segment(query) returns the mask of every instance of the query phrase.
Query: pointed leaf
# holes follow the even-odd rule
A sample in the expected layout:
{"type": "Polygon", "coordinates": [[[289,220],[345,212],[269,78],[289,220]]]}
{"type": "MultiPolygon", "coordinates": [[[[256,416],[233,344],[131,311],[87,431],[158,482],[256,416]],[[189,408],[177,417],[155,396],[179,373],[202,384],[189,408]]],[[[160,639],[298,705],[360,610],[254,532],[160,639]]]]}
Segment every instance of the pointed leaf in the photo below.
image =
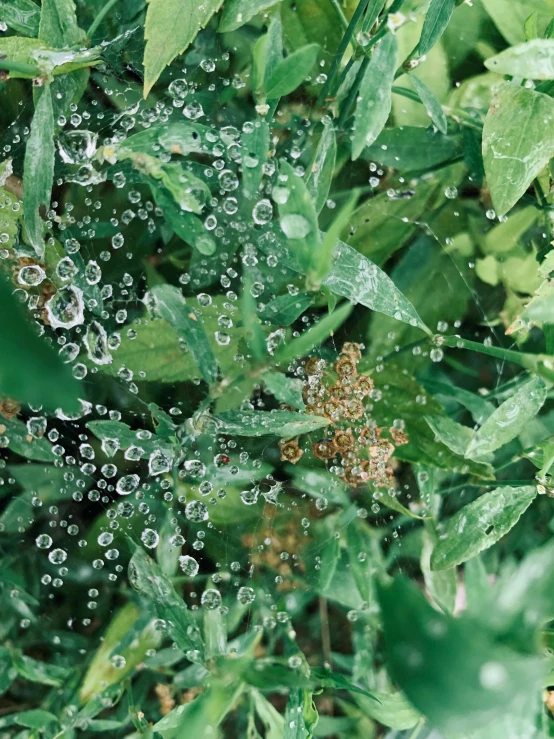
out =
{"type": "Polygon", "coordinates": [[[195,361],[202,376],[208,383],[212,383],[217,377],[218,368],[214,353],[211,347],[201,318],[188,306],[179,289],[169,285],[158,285],[153,288],[152,292],[156,300],[161,316],[175,329],[177,333],[186,343],[195,361]]]}
{"type": "Polygon", "coordinates": [[[431,0],[424,22],[419,43],[417,48],[419,56],[426,55],[438,41],[444,32],[455,8],[456,0],[431,0]]]}
{"type": "Polygon", "coordinates": [[[54,140],[54,117],[50,85],[46,84],[43,88],[32,119],[30,136],[27,141],[25,152],[23,186],[24,220],[31,243],[38,257],[42,256],[44,252],[44,240],[43,236],[44,226],[40,213],[41,206],[47,210],[50,205],[54,174],[55,145],[54,140]]]}
{"type": "Polygon", "coordinates": [[[219,414],[217,418],[218,424],[218,432],[224,434],[252,437],[271,435],[278,436],[282,438],[290,438],[311,432],[329,425],[331,420],[323,417],[287,411],[273,411],[269,412],[257,411],[230,411],[219,414]]]}
{"type": "Polygon", "coordinates": [[[474,458],[481,457],[494,451],[518,436],[536,415],[546,400],[546,387],[544,382],[540,377],[536,377],[529,382],[520,387],[518,391],[494,411],[477,431],[467,447],[465,456],[474,458]]]}
{"type": "Polygon", "coordinates": [[[211,18],[221,7],[223,0],[202,0],[198,2],[194,0],[148,0],[144,34],[146,42],[144,56],[144,96],[145,98],[167,65],[186,50],[201,29],[205,27],[211,18]]]}
{"type": "Polygon", "coordinates": [[[527,88],[519,87],[512,83],[504,83],[496,91],[486,118],[483,131],[483,155],[486,176],[496,214],[500,216],[508,212],[517,202],[525,192],[533,180],[548,163],[554,153],[554,101],[551,97],[527,88]]]}
{"type": "Polygon", "coordinates": [[[441,105],[430,88],[414,74],[410,74],[409,76],[423,105],[436,128],[442,133],[446,135],[448,126],[446,116],[441,105]]]}
{"type": "Polygon", "coordinates": [[[509,48],[486,60],[485,65],[488,69],[496,73],[537,80],[547,80],[554,79],[554,39],[546,39],[536,38],[530,41],[509,48]]]}
{"type": "Polygon", "coordinates": [[[510,530],[533,501],[537,493],[535,486],[510,487],[510,486],[497,488],[465,506],[448,521],[438,543],[433,550],[430,561],[432,570],[443,570],[457,565],[470,559],[494,544],[510,530]]]}
{"type": "Polygon", "coordinates": [[[291,93],[304,82],[314,66],[317,59],[318,53],[320,48],[318,44],[310,44],[297,50],[278,63],[272,72],[267,81],[265,93],[269,100],[280,98],[291,93]]]}
{"type": "Polygon", "coordinates": [[[352,160],[358,159],[365,147],[373,143],[384,127],[391,111],[392,97],[391,89],[393,84],[397,61],[397,50],[398,46],[396,37],[392,32],[388,32],[376,46],[361,83],[358,101],[356,106],[352,148],[352,160]]]}

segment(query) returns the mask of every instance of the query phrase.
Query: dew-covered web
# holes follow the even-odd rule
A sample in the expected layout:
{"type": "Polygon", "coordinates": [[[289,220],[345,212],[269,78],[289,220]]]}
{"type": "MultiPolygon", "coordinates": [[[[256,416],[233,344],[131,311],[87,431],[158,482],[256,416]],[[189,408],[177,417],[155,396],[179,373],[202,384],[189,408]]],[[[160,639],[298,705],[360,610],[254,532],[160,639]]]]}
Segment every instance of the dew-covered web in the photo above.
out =
{"type": "MultiPolygon", "coordinates": [[[[358,643],[372,630],[372,598],[360,571],[413,570],[409,552],[415,529],[436,504],[433,493],[462,485],[468,472],[459,457],[433,468],[419,438],[425,407],[458,402],[435,388],[448,380],[442,362],[463,381],[479,371],[446,354],[440,336],[462,331],[468,314],[479,329],[472,339],[506,345],[506,326],[490,318],[498,313],[476,283],[475,231],[496,228],[506,221],[481,205],[457,165],[438,164],[404,179],[391,162],[368,162],[362,177],[343,169],[321,212],[321,227],[327,229],[357,187],[363,202],[341,230],[342,238],[385,269],[439,339],[432,345],[416,326],[356,305],[350,315],[288,357],[286,347],[315,331],[338,297],[329,289],[313,292],[305,302],[304,280],[282,241],[305,239],[311,226],[304,217],[281,212],[291,193],[279,159],[296,175],[304,176],[327,120],[310,120],[302,99],[277,118],[267,143],[269,157],[260,165],[259,127],[250,101],[240,98],[247,73],[243,50],[224,46],[213,30],[206,30],[167,75],[167,88],[143,101],[140,74],[143,42],[131,18],[122,18],[121,37],[93,70],[84,99],[57,117],[55,185],[51,210],[42,214],[46,245],[45,260],[38,262],[17,220],[22,180],[9,172],[21,172],[33,105],[23,84],[3,137],[3,157],[14,161],[3,177],[0,258],[17,285],[16,296],[83,387],[80,411],[48,414],[40,407],[3,403],[0,420],[1,478],[0,547],[10,563],[3,602],[8,616],[33,642],[42,621],[47,627],[46,654],[60,653],[60,663],[94,651],[114,618],[126,607],[124,636],[113,640],[107,666],[89,673],[80,689],[88,697],[141,663],[154,672],[178,665],[184,687],[199,656],[194,648],[169,655],[173,625],[128,585],[128,564],[136,549],[145,550],[194,612],[223,611],[238,651],[252,626],[268,652],[281,638],[290,668],[303,664],[298,655],[318,617],[320,663],[331,663],[341,635],[329,633],[328,600],[340,603],[358,643]],[[273,411],[301,413],[302,420],[327,419],[327,426],[300,426],[280,434],[248,428],[252,413],[273,411]],[[474,222],[460,226],[460,197],[475,197],[474,222]],[[373,538],[350,526],[358,517],[383,534],[373,538]],[[325,580],[325,564],[337,560],[334,580],[325,580]],[[286,308],[273,302],[281,296],[290,298],[286,308]]],[[[493,375],[482,378],[483,394],[498,391],[513,377],[503,359],[496,362],[493,375]]],[[[457,416],[467,421],[467,410],[460,403],[457,416]]],[[[395,102],[399,119],[404,99],[395,102]]]]}

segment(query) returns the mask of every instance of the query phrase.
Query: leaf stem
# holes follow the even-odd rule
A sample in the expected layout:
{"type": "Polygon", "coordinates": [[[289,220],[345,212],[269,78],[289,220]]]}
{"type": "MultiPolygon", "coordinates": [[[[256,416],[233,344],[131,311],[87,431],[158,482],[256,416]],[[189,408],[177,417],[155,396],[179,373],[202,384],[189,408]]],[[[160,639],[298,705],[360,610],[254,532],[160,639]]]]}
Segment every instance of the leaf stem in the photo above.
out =
{"type": "Polygon", "coordinates": [[[331,0],[331,4],[336,12],[341,24],[345,30],[348,30],[349,23],[338,0],[331,0]]]}
{"type": "Polygon", "coordinates": [[[318,106],[323,104],[338,72],[342,59],[349,45],[359,21],[367,7],[369,0],[360,0],[359,4],[354,12],[343,37],[340,43],[331,66],[326,80],[320,92],[317,102],[318,106]]]}
{"type": "Polygon", "coordinates": [[[11,72],[16,72],[22,74],[31,75],[38,78],[41,74],[39,68],[34,65],[7,59],[0,59],[0,70],[5,70],[11,72]]]}
{"type": "Polygon", "coordinates": [[[105,4],[101,9],[92,23],[87,32],[87,37],[91,40],[93,35],[105,17],[116,4],[119,0],[108,0],[105,4]]]}
{"type": "Polygon", "coordinates": [[[501,347],[487,346],[481,343],[469,340],[453,335],[454,336],[441,337],[442,341],[442,345],[454,348],[469,350],[484,354],[515,363],[527,369],[532,369],[536,371],[537,363],[544,358],[540,355],[529,354],[507,349],[501,347]]]}

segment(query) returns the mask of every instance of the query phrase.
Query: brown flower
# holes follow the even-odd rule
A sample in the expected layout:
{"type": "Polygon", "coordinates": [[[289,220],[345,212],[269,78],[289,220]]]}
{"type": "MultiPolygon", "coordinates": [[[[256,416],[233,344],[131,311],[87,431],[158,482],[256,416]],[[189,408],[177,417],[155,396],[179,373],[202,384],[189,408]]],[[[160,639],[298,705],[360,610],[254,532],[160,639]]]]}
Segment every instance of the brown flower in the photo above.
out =
{"type": "Polygon", "coordinates": [[[335,362],[334,367],[335,371],[341,380],[347,378],[354,377],[357,373],[356,364],[354,360],[349,357],[345,356],[335,362]]]}
{"type": "Polygon", "coordinates": [[[345,342],[342,347],[341,354],[349,357],[356,362],[361,358],[361,348],[360,344],[353,342],[345,342]]]}
{"type": "Polygon", "coordinates": [[[342,405],[336,399],[330,398],[323,403],[323,415],[328,418],[334,421],[339,419],[343,413],[344,409],[342,405]]]}
{"type": "Polygon", "coordinates": [[[332,440],[328,439],[323,440],[319,441],[312,445],[314,456],[319,459],[326,460],[332,459],[337,454],[336,449],[332,440]]]}
{"type": "Polygon", "coordinates": [[[304,366],[307,376],[315,376],[320,375],[324,372],[326,365],[326,361],[317,357],[311,357],[305,362],[304,366]]]}
{"type": "Polygon", "coordinates": [[[8,421],[13,417],[18,415],[21,409],[20,405],[15,401],[9,398],[5,398],[0,401],[0,412],[8,421]]]}
{"type": "Polygon", "coordinates": [[[361,374],[354,385],[354,391],[362,397],[366,397],[370,393],[374,386],[373,380],[369,377],[361,374]]]}
{"type": "Polygon", "coordinates": [[[404,445],[408,443],[408,438],[406,434],[403,430],[394,427],[390,427],[389,430],[390,435],[396,446],[404,445]]]}
{"type": "Polygon", "coordinates": [[[296,439],[289,441],[280,443],[281,457],[281,461],[287,461],[295,465],[299,460],[303,453],[303,451],[299,448],[298,441],[296,439]]]}
{"type": "Polygon", "coordinates": [[[362,417],[364,412],[364,407],[361,401],[352,397],[351,399],[346,402],[344,411],[343,415],[347,418],[352,419],[357,419],[362,417]]]}
{"type": "Polygon", "coordinates": [[[337,451],[343,453],[353,448],[355,441],[351,429],[344,430],[340,430],[340,429],[335,431],[333,442],[337,451]]]}
{"type": "Polygon", "coordinates": [[[347,388],[345,388],[340,382],[333,384],[329,390],[330,396],[334,399],[340,402],[345,401],[349,397],[349,393],[347,388]]]}

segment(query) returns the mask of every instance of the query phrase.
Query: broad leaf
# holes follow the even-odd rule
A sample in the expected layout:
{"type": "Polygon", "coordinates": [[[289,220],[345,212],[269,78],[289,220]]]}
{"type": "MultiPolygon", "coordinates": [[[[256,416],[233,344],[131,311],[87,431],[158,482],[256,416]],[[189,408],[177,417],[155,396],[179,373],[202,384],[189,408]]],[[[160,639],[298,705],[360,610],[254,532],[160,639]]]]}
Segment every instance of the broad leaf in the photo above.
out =
{"type": "Polygon", "coordinates": [[[291,93],[304,82],[314,66],[319,52],[319,46],[316,44],[311,44],[297,50],[278,63],[268,78],[265,91],[266,95],[269,100],[276,99],[291,93]]]}
{"type": "Polygon", "coordinates": [[[483,154],[486,177],[495,210],[498,216],[503,215],[511,209],[525,192],[533,180],[546,165],[554,154],[554,101],[551,97],[527,88],[519,87],[512,83],[504,83],[496,91],[486,118],[483,131],[483,154]]]}
{"type": "Polygon", "coordinates": [[[159,618],[167,622],[168,632],[179,648],[186,650],[198,650],[201,657],[203,653],[203,642],[193,617],[183,600],[177,593],[171,582],[158,565],[138,546],[129,564],[128,573],[130,583],[136,590],[155,606],[159,618]]]}
{"type": "Polygon", "coordinates": [[[218,370],[216,360],[208,339],[204,325],[201,319],[191,307],[187,306],[180,290],[168,285],[157,285],[152,291],[156,300],[161,315],[174,328],[177,333],[185,342],[195,361],[202,376],[209,384],[216,380],[218,370]]]}
{"type": "Polygon", "coordinates": [[[498,488],[481,496],[471,503],[465,506],[449,519],[431,555],[431,569],[436,570],[443,570],[464,562],[490,547],[505,535],[516,523],[537,495],[536,486],[511,487],[507,486],[498,488]]]}
{"type": "Polygon", "coordinates": [[[478,729],[510,710],[515,695],[530,697],[540,686],[544,668],[541,658],[521,656],[507,647],[495,644],[488,630],[478,628],[473,621],[439,614],[426,600],[413,584],[403,579],[397,579],[388,587],[380,588],[379,599],[382,613],[387,666],[392,679],[401,687],[407,698],[436,727],[449,736],[478,729]]]}
{"type": "Polygon", "coordinates": [[[0,19],[16,32],[25,36],[36,37],[38,33],[40,18],[40,7],[31,0],[0,0],[0,19]]]}
{"type": "Polygon", "coordinates": [[[544,39],[536,38],[526,43],[520,44],[505,50],[499,54],[486,60],[485,65],[491,71],[516,77],[521,77],[529,79],[544,80],[554,79],[554,39],[544,39]]]}
{"type": "Polygon", "coordinates": [[[78,397],[82,392],[81,384],[73,376],[68,365],[63,363],[53,348],[34,329],[30,316],[25,316],[23,307],[12,295],[12,289],[2,276],[0,278],[0,312],[7,318],[0,323],[0,340],[2,347],[2,356],[0,362],[0,394],[53,411],[59,407],[68,412],[78,411],[80,407],[78,397]]]}
{"type": "Polygon", "coordinates": [[[146,43],[143,62],[145,71],[144,84],[144,97],[146,97],[166,66],[187,49],[201,29],[205,27],[211,18],[221,7],[223,0],[203,0],[199,3],[195,0],[148,0],[148,4],[144,32],[146,43]]]}
{"type": "Polygon", "coordinates": [[[290,325],[302,315],[313,302],[315,298],[311,294],[305,292],[295,295],[286,294],[278,297],[266,304],[259,314],[262,319],[267,321],[273,325],[286,326],[290,325]]]}
{"type": "Polygon", "coordinates": [[[236,30],[247,23],[258,14],[276,4],[281,0],[227,0],[224,5],[218,28],[218,32],[228,32],[236,30]]]}
{"type": "Polygon", "coordinates": [[[396,37],[392,32],[388,32],[374,49],[372,58],[366,70],[360,86],[358,102],[356,106],[352,147],[352,160],[358,159],[365,147],[373,143],[384,127],[389,116],[392,102],[391,89],[397,62],[397,42],[396,37]]]}
{"type": "Polygon", "coordinates": [[[466,450],[466,456],[474,458],[481,457],[494,451],[510,441],[520,434],[540,410],[545,401],[547,390],[544,382],[540,377],[536,377],[529,382],[520,387],[518,391],[496,409],[487,419],[474,435],[466,450]]]}
{"type": "Polygon", "coordinates": [[[74,0],[43,0],[41,7],[40,27],[38,37],[52,47],[57,48],[63,48],[83,44],[86,36],[85,32],[78,27],[74,0]]]}

